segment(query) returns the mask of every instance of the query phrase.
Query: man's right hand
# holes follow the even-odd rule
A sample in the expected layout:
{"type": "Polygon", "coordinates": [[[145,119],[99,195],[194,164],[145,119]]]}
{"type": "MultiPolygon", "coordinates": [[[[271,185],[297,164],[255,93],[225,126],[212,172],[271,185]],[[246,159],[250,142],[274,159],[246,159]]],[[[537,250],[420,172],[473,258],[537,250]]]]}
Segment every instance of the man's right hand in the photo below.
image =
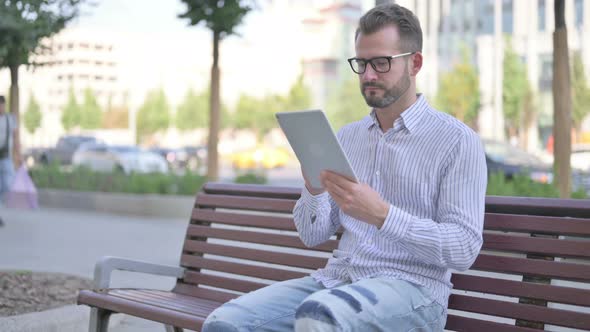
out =
{"type": "Polygon", "coordinates": [[[302,170],[302,174],[305,181],[305,185],[307,190],[313,195],[315,196],[321,194],[325,192],[325,189],[323,188],[316,188],[312,187],[312,186],[303,172],[302,170]]]}

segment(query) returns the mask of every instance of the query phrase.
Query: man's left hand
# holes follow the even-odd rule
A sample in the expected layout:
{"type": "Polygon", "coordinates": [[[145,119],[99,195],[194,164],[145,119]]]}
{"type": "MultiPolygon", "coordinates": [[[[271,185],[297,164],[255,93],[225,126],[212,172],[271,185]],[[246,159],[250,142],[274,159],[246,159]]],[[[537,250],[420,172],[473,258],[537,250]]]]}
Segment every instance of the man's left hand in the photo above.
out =
{"type": "Polygon", "coordinates": [[[372,189],[369,185],[362,183],[356,183],[341,175],[330,171],[322,171],[320,178],[324,187],[335,201],[343,212],[352,217],[380,228],[383,224],[388,213],[390,205],[382,199],[379,193],[372,189]]]}

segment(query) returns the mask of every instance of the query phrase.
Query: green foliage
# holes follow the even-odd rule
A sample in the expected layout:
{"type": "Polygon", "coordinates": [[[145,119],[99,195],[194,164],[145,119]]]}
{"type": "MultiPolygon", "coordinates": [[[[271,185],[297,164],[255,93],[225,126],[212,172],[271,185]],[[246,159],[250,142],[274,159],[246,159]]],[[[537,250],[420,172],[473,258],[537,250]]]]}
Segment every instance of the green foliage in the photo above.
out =
{"type": "Polygon", "coordinates": [[[176,127],[182,131],[198,128],[206,128],[208,125],[209,97],[209,93],[206,91],[196,94],[194,90],[190,89],[187,93],[181,105],[179,105],[176,117],[176,127]]]}
{"type": "Polygon", "coordinates": [[[578,129],[579,129],[584,118],[590,114],[590,89],[585,75],[585,71],[581,56],[579,52],[576,52],[573,57],[572,74],[572,82],[573,100],[572,115],[573,125],[578,129]]]}
{"type": "Polygon", "coordinates": [[[469,60],[468,52],[464,50],[462,61],[454,65],[452,70],[441,75],[439,87],[435,102],[437,108],[452,115],[467,124],[473,126],[478,114],[480,103],[479,80],[476,70],[469,60]]]}
{"type": "Polygon", "coordinates": [[[32,134],[40,127],[41,123],[42,113],[41,115],[40,107],[34,95],[32,93],[27,107],[27,110],[24,115],[24,125],[28,132],[32,134]]]}
{"type": "Polygon", "coordinates": [[[249,172],[249,173],[242,174],[237,176],[234,180],[235,183],[252,184],[265,184],[268,182],[267,178],[264,174],[260,174],[254,173],[249,172]]]}
{"type": "MultiPolygon", "coordinates": [[[[548,197],[559,198],[559,190],[553,185],[536,182],[525,175],[515,175],[512,179],[508,179],[501,173],[497,173],[495,174],[491,174],[488,180],[487,191],[487,195],[508,196],[537,197],[548,197]]],[[[576,192],[572,193],[571,198],[583,199],[588,198],[584,191],[581,189],[576,192]]]]}
{"type": "Polygon", "coordinates": [[[300,74],[295,82],[291,87],[285,101],[284,107],[284,111],[301,110],[310,108],[312,97],[311,92],[304,82],[304,78],[303,74],[300,74]]]}
{"type": "Polygon", "coordinates": [[[265,134],[270,130],[278,126],[275,117],[275,113],[284,110],[285,98],[279,95],[269,95],[261,98],[245,95],[241,95],[237,103],[233,121],[234,127],[240,129],[251,129],[256,132],[259,138],[265,134]]]}
{"type": "Polygon", "coordinates": [[[520,127],[523,120],[525,104],[527,96],[531,93],[526,66],[515,52],[509,39],[507,39],[505,44],[506,46],[503,63],[503,85],[502,90],[503,110],[507,128],[511,128],[515,131],[520,127]]]}
{"type": "Polygon", "coordinates": [[[326,112],[329,120],[336,131],[346,124],[357,121],[370,113],[370,108],[366,103],[361,93],[357,76],[352,76],[340,84],[329,97],[326,107],[326,112]]]}
{"type": "Polygon", "coordinates": [[[137,114],[137,135],[138,141],[161,130],[168,128],[170,120],[170,108],[163,89],[149,92],[143,104],[140,108],[137,114]]]}
{"type": "Polygon", "coordinates": [[[84,92],[84,101],[81,106],[80,117],[80,122],[81,128],[86,129],[96,129],[101,127],[102,121],[102,111],[99,105],[93,92],[90,88],[86,88],[84,92]]]}
{"type": "Polygon", "coordinates": [[[235,29],[239,26],[245,16],[253,7],[247,4],[253,1],[227,0],[223,1],[213,0],[181,0],[187,7],[186,12],[177,16],[180,18],[188,19],[191,25],[197,25],[202,23],[210,30],[219,34],[220,39],[235,33],[235,29]]]}
{"type": "Polygon", "coordinates": [[[78,15],[78,6],[84,0],[2,0],[0,4],[0,67],[18,66],[22,64],[31,64],[30,57],[34,52],[43,51],[39,44],[42,39],[50,36],[64,28],[65,24],[78,15]]]}
{"type": "Polygon", "coordinates": [[[63,110],[61,118],[62,125],[66,131],[68,131],[73,128],[81,125],[81,110],[79,105],[77,102],[75,94],[72,87],[69,92],[68,102],[63,110]]]}
{"type": "Polygon", "coordinates": [[[30,170],[31,177],[38,188],[46,188],[79,191],[119,192],[124,193],[147,194],[159,194],[194,195],[199,190],[206,180],[204,176],[188,172],[180,176],[171,173],[167,174],[155,173],[147,174],[133,173],[129,175],[120,172],[106,173],[93,172],[87,168],[82,167],[76,168],[68,172],[61,170],[55,163],[49,166],[34,168],[30,170]]]}

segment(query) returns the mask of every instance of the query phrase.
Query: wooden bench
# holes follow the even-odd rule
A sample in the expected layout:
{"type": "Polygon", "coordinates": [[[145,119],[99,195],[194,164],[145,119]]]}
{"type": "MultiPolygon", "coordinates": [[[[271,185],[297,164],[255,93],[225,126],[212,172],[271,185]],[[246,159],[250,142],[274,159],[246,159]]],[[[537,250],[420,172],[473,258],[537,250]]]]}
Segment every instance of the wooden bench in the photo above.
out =
{"type": "MultiPolygon", "coordinates": [[[[106,331],[110,313],[123,313],[163,323],[168,331],[199,330],[208,314],[226,301],[276,281],[305,276],[311,271],[324,266],[338,240],[335,238],[313,249],[306,248],[297,236],[291,213],[301,191],[295,188],[207,183],[197,196],[178,266],[171,267],[110,257],[100,260],[95,269],[96,290],[84,290],[79,293],[78,303],[92,306],[90,331],[106,331]],[[171,291],[140,289],[109,289],[110,274],[114,270],[136,271],[176,277],[178,282],[171,291]]],[[[534,331],[533,327],[559,326],[590,331],[590,202],[586,200],[572,200],[494,197],[486,197],[484,248],[472,268],[465,273],[452,275],[454,289],[449,302],[449,314],[446,329],[454,331],[534,331]]]]}

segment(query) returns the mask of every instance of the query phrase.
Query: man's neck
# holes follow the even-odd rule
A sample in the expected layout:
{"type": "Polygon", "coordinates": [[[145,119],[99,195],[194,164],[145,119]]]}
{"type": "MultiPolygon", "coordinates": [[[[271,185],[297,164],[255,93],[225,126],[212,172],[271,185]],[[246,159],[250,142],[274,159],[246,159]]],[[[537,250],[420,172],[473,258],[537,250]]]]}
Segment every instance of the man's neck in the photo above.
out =
{"type": "Polygon", "coordinates": [[[375,108],[377,117],[381,128],[384,133],[388,130],[392,128],[394,123],[400,116],[404,111],[408,109],[411,105],[415,103],[418,98],[414,90],[413,92],[408,91],[407,93],[391,105],[385,108],[375,108]]]}

